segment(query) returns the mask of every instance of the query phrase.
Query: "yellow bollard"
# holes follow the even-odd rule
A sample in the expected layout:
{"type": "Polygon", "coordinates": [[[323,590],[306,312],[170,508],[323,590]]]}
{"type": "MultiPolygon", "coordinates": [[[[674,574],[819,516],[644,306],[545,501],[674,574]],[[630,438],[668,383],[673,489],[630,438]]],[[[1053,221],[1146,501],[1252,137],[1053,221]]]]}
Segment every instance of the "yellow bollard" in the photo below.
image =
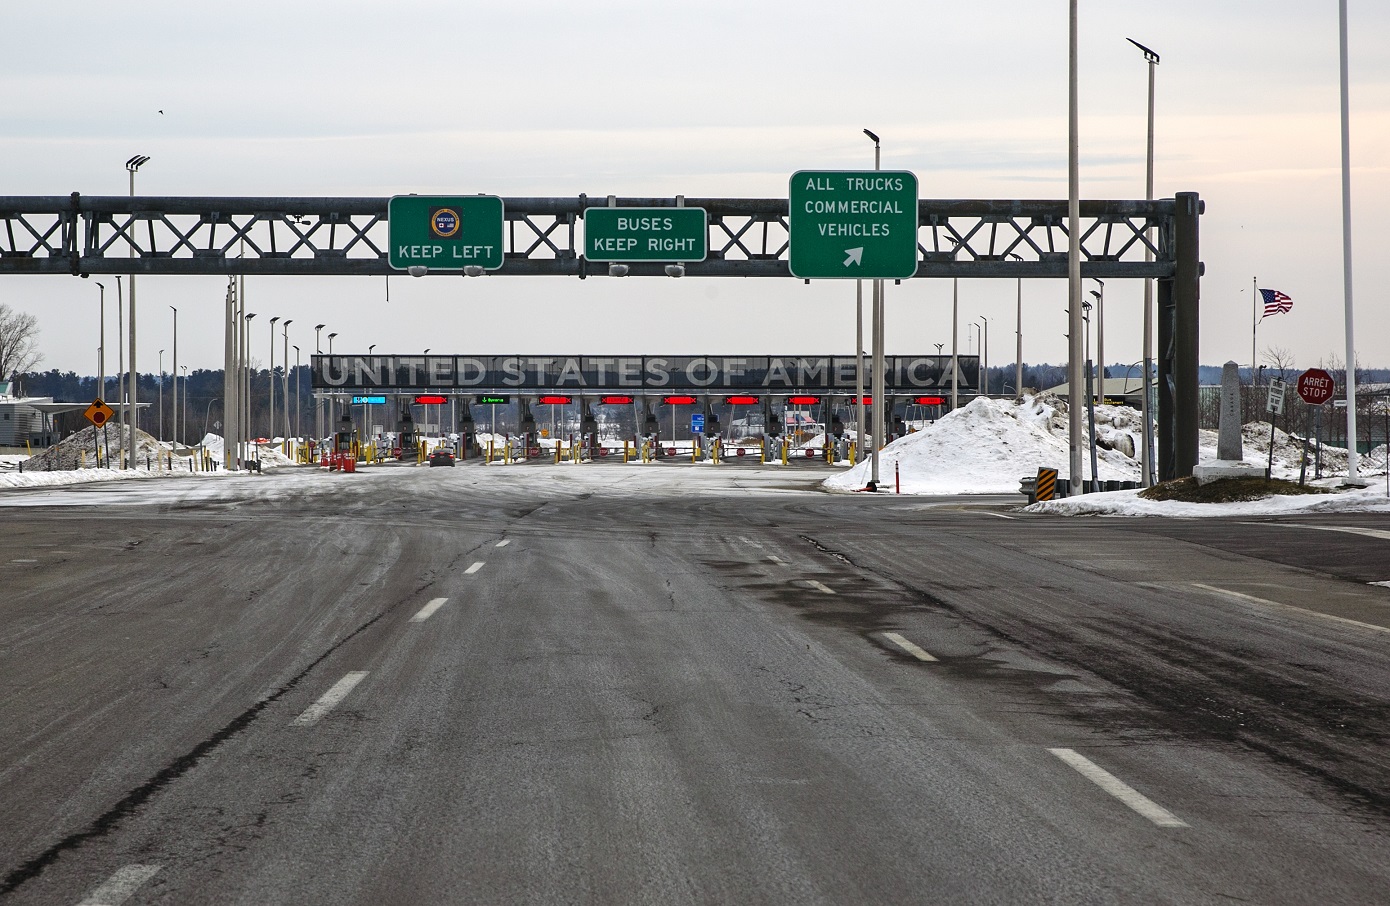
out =
{"type": "Polygon", "coordinates": [[[789,457],[789,441],[783,437],[781,444],[781,460],[783,465],[788,465],[789,457]]]}

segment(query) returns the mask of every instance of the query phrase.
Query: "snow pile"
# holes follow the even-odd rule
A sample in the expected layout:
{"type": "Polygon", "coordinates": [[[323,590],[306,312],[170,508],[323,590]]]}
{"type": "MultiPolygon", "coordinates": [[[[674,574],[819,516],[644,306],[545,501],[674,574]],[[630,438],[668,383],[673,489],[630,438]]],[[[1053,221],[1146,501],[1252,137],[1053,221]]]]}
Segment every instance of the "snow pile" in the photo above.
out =
{"type": "MultiPolygon", "coordinates": [[[[98,454],[103,468],[109,462],[118,462],[123,455],[128,429],[122,430],[116,426],[97,427],[90,425],[45,450],[32,456],[24,465],[25,472],[67,471],[98,466],[98,454]]],[[[166,449],[154,436],[136,428],[136,460],[137,467],[144,468],[147,461],[154,469],[166,449]]]]}
{"type": "MultiPolygon", "coordinates": [[[[1269,466],[1272,470],[1272,477],[1296,480],[1299,476],[1301,459],[1303,452],[1303,438],[1274,429],[1274,452],[1271,468],[1270,451],[1270,425],[1266,422],[1253,422],[1242,426],[1242,446],[1243,460],[1262,471],[1269,466]]],[[[1347,473],[1347,454],[1345,448],[1324,446],[1322,454],[1323,475],[1340,475],[1347,473]]],[[[1198,431],[1198,462],[1204,463],[1217,461],[1218,432],[1204,429],[1198,431]]],[[[1307,478],[1314,475],[1315,444],[1309,443],[1307,478]]]]}
{"type": "MultiPolygon", "coordinates": [[[[1051,395],[1027,396],[1021,402],[979,398],[941,418],[923,430],[892,442],[880,452],[880,478],[885,488],[893,488],[896,469],[903,494],[1017,493],[1021,478],[1035,475],[1039,467],[1056,468],[1065,477],[1069,462],[1066,402],[1051,395]]],[[[1096,406],[1096,418],[1100,480],[1139,481],[1140,467],[1131,454],[1139,442],[1141,416],[1129,406],[1096,406]]],[[[847,491],[865,487],[872,468],[867,460],[846,472],[826,480],[822,486],[833,491],[847,491]]],[[[1089,478],[1089,452],[1085,471],[1089,478]]]]}
{"type": "Polygon", "coordinates": [[[1145,500],[1137,490],[1090,494],[1054,501],[1040,502],[1024,508],[1023,512],[1070,516],[1085,515],[1110,516],[1159,516],[1180,518],[1246,516],[1299,515],[1329,513],[1390,512],[1390,497],[1383,482],[1361,489],[1345,489],[1333,494],[1301,495],[1276,495],[1252,501],[1217,503],[1201,503],[1145,500]]]}

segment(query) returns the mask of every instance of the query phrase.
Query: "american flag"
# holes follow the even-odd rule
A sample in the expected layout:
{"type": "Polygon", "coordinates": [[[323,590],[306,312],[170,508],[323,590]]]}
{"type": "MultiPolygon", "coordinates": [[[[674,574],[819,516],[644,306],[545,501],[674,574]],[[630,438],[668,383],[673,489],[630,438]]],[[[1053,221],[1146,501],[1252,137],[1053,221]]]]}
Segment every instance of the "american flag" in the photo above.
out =
{"type": "Polygon", "coordinates": [[[1286,313],[1292,310],[1292,298],[1280,291],[1269,289],[1259,289],[1264,301],[1264,310],[1263,317],[1268,317],[1280,313],[1286,313]]]}

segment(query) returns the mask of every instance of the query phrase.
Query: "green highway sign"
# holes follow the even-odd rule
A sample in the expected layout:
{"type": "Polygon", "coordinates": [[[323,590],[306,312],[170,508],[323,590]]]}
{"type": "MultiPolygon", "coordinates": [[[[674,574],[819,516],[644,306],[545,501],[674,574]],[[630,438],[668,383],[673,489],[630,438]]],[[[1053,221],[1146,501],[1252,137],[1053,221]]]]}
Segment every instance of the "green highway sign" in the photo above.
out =
{"type": "Polygon", "coordinates": [[[917,268],[918,184],[914,173],[906,171],[799,171],[791,177],[789,187],[789,267],[793,276],[809,279],[857,278],[906,279],[915,275],[917,268]]]}
{"type": "Polygon", "coordinates": [[[504,262],[504,212],[502,198],[484,195],[442,197],[436,196],[398,195],[391,198],[388,204],[389,265],[397,271],[419,266],[442,271],[462,271],[465,267],[477,266],[489,271],[501,268],[504,262]]]}
{"type": "Polygon", "coordinates": [[[634,208],[605,207],[590,207],[584,212],[584,255],[587,260],[602,262],[674,262],[703,261],[707,256],[707,217],[705,209],[696,207],[634,208]]]}

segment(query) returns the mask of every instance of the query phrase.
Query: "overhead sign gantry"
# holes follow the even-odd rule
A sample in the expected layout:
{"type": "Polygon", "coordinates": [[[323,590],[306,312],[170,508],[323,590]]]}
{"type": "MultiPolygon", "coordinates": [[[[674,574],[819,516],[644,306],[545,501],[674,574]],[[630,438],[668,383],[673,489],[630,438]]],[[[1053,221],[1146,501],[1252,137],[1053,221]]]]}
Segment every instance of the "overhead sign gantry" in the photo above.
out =
{"type": "MultiPolygon", "coordinates": [[[[435,255],[430,230],[448,234],[453,227],[448,217],[424,220],[420,240],[407,246],[430,244],[429,264],[409,253],[392,262],[388,198],[81,196],[0,197],[0,274],[61,274],[390,275],[401,264],[435,273],[595,276],[617,273],[646,276],[792,277],[791,256],[802,274],[800,235],[793,251],[790,198],[690,198],[687,205],[707,211],[707,256],[674,268],[665,261],[636,261],[618,268],[587,256],[576,231],[588,210],[609,206],[608,196],[522,197],[500,199],[502,231],[499,239],[494,215],[488,239],[469,244],[492,248],[456,268],[440,266],[453,252],[435,255]]],[[[916,201],[911,274],[920,278],[1067,278],[1068,246],[1078,247],[1082,278],[1155,278],[1158,290],[1158,452],[1160,479],[1190,475],[1197,460],[1197,366],[1200,265],[1198,222],[1204,206],[1196,193],[1180,193],[1166,200],[1081,200],[1079,235],[1068,236],[1066,200],[925,199],[916,201]]],[[[856,243],[814,253],[804,273],[847,272],[856,243]]],[[[677,209],[677,198],[616,198],[612,207],[677,209]]],[[[859,267],[867,267],[875,237],[867,234],[859,267]]],[[[460,230],[467,227],[467,214],[460,209],[460,230]]],[[[895,171],[860,171],[866,177],[895,171]]]]}

